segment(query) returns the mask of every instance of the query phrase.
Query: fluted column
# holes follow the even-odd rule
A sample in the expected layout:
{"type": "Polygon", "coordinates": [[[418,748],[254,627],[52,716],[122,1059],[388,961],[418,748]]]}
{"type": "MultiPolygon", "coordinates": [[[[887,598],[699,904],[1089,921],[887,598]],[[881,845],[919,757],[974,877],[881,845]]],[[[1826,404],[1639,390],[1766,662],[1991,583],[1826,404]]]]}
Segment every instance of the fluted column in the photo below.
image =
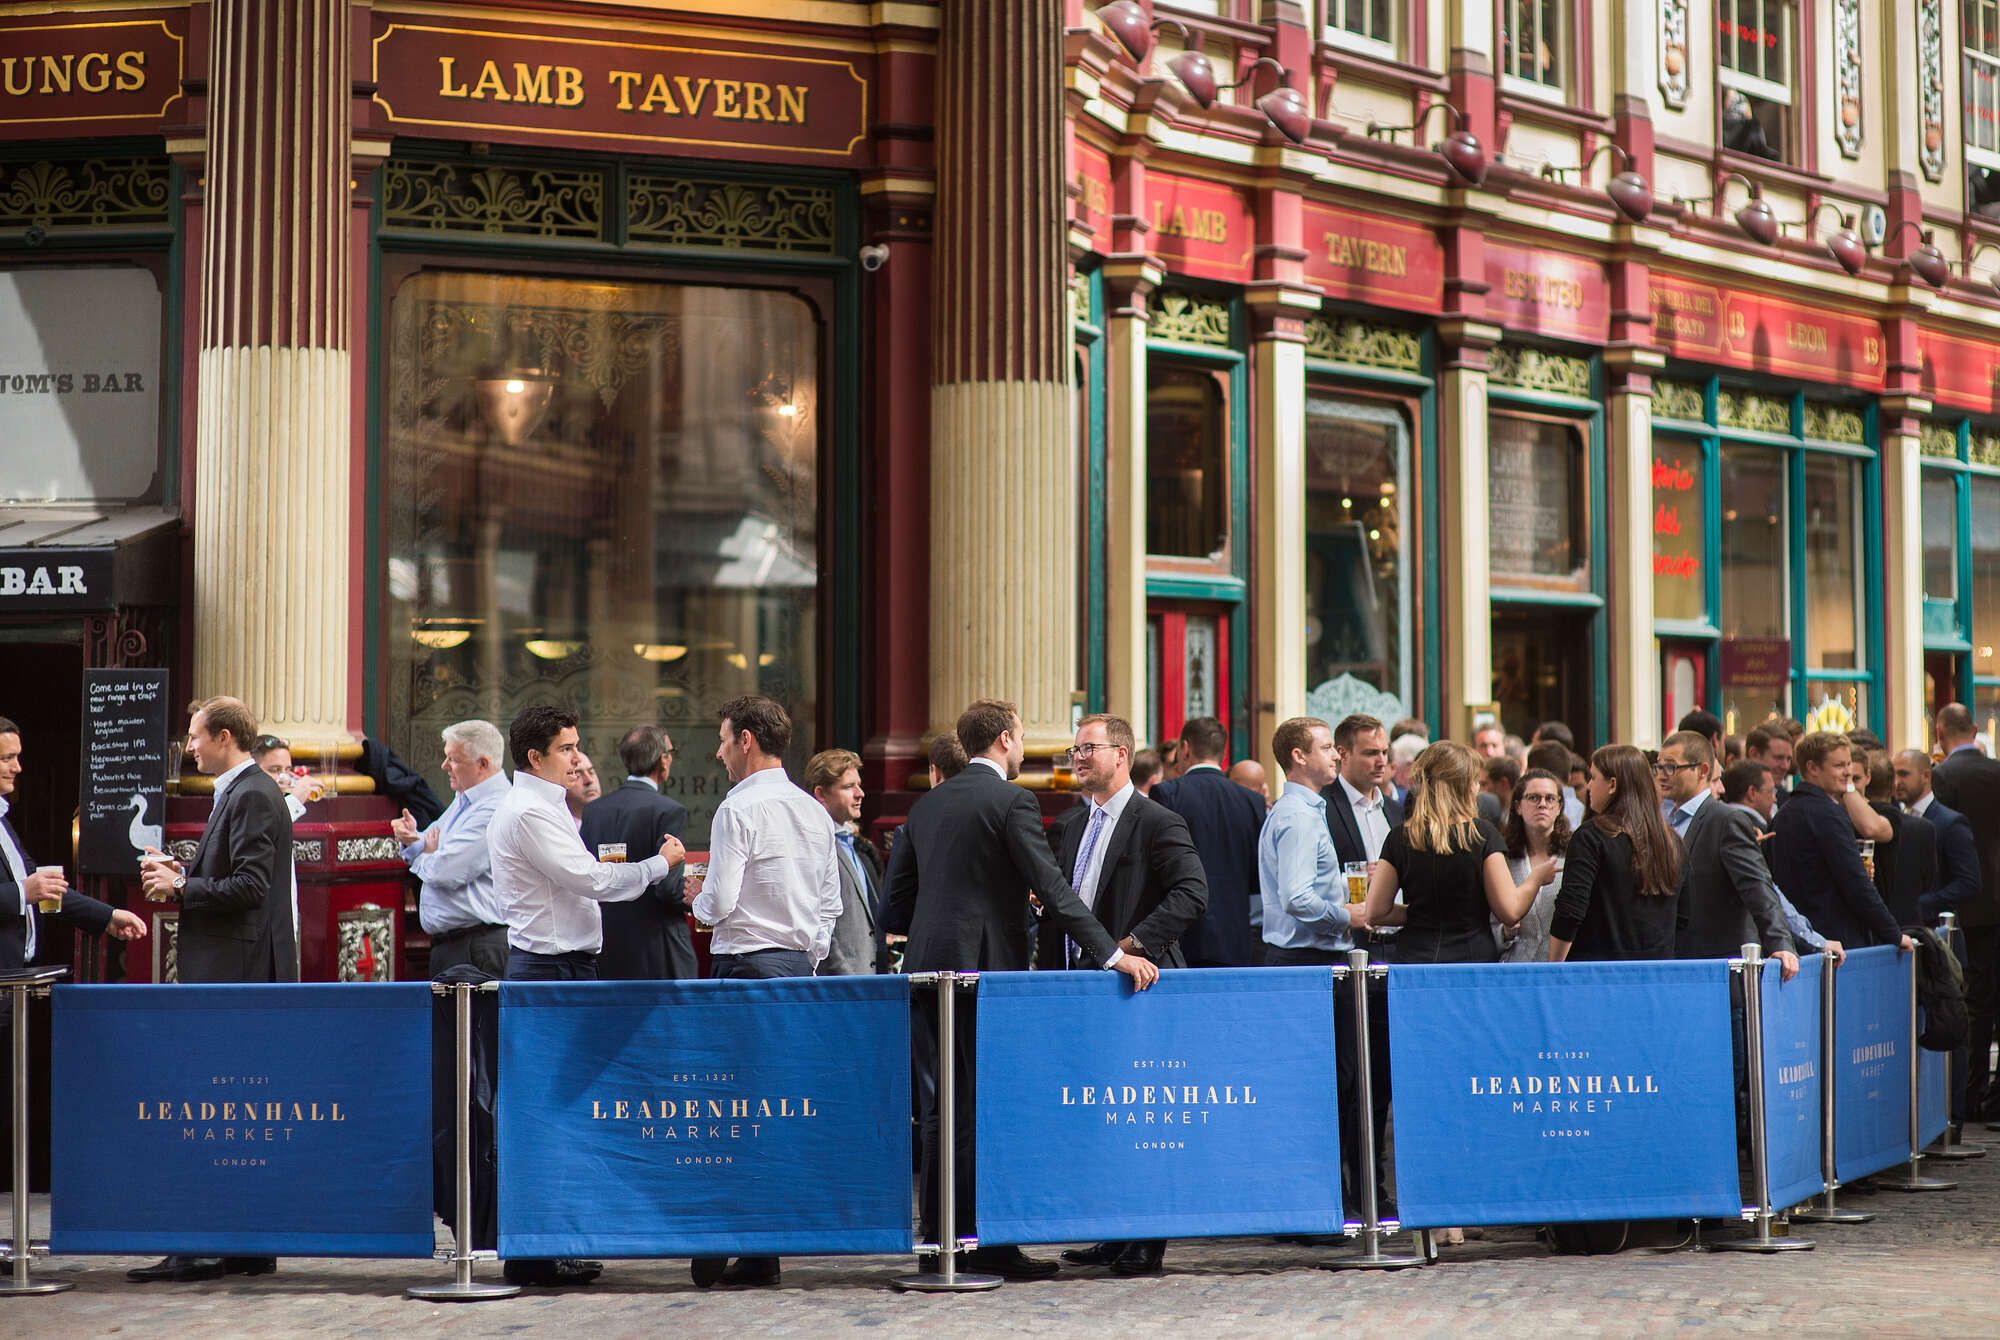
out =
{"type": "Polygon", "coordinates": [[[350,399],[348,236],[350,71],[347,0],[214,0],[209,85],[196,442],[194,675],[197,692],[239,695],[277,732],[308,739],[346,735],[348,724],[350,399]]]}
{"type": "Polygon", "coordinates": [[[1009,697],[1019,705],[1030,750],[1052,749],[1068,742],[1075,659],[1075,488],[1071,454],[1061,93],[1062,7],[1042,0],[956,0],[941,9],[937,102],[938,170],[932,399],[930,716],[934,725],[949,725],[968,701],[985,696],[1009,697]]]}
{"type": "Polygon", "coordinates": [[[1662,719],[1659,650],[1654,636],[1652,435],[1650,371],[1634,370],[1629,363],[1611,370],[1606,420],[1607,530],[1611,590],[1609,602],[1610,738],[1645,748],[1656,747],[1666,726],[1662,719]]]}
{"type": "Polygon", "coordinates": [[[1932,408],[1927,398],[1893,394],[1882,398],[1878,417],[1882,482],[1881,502],[1883,586],[1884,720],[1870,723],[1885,740],[1919,742],[1929,739],[1930,714],[1935,704],[1927,702],[1923,642],[1923,571],[1921,490],[1921,416],[1932,408]]]}
{"type": "Polygon", "coordinates": [[[1443,669],[1443,730],[1447,736],[1470,740],[1474,710],[1493,702],[1488,465],[1488,352],[1501,333],[1497,327],[1463,320],[1449,324],[1444,333],[1447,349],[1440,379],[1440,548],[1444,612],[1440,623],[1443,669]]]}

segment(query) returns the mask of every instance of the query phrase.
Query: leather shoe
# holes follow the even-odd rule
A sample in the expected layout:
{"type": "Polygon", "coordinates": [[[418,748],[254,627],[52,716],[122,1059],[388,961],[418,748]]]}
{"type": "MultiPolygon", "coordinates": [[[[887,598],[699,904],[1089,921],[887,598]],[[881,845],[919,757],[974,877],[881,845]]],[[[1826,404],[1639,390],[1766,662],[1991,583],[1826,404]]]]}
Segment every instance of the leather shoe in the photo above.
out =
{"type": "Polygon", "coordinates": [[[993,1274],[1009,1280],[1036,1280],[1050,1278],[1059,1273],[1060,1265],[1054,1260],[1027,1257],[1018,1247],[982,1247],[968,1254],[966,1261],[967,1272],[993,1274]]]}
{"type": "Polygon", "coordinates": [[[174,1282],[196,1282],[221,1279],[225,1273],[225,1259],[218,1257],[181,1257],[179,1267],[171,1277],[174,1282]]]}
{"type": "Polygon", "coordinates": [[[172,1280],[183,1265],[185,1258],[169,1256],[150,1266],[139,1267],[128,1270],[127,1279],[133,1282],[148,1282],[172,1280]]]}
{"type": "Polygon", "coordinates": [[[692,1282],[699,1288],[709,1289],[722,1279],[729,1265],[729,1257],[696,1257],[691,1259],[690,1268],[692,1282]]]}
{"type": "Polygon", "coordinates": [[[527,1259],[506,1261],[503,1265],[503,1277],[507,1283],[523,1286],[553,1288],[588,1284],[602,1273],[602,1263],[570,1260],[527,1259]]]}
{"type": "Polygon", "coordinates": [[[226,1257],[222,1259],[223,1274],[239,1274],[247,1276],[256,1276],[275,1272],[277,1267],[276,1257],[226,1257]]]}
{"type": "Polygon", "coordinates": [[[1115,1276],[1126,1277],[1157,1275],[1163,1272],[1165,1241],[1129,1242],[1109,1265],[1110,1273],[1115,1276]]]}
{"type": "Polygon", "coordinates": [[[761,1287],[774,1285],[779,1282],[781,1270],[779,1259],[775,1257],[740,1257],[722,1273],[719,1282],[725,1285],[747,1287],[761,1287]]]}
{"type": "Polygon", "coordinates": [[[1107,1242],[1080,1249],[1066,1249],[1060,1252],[1060,1261],[1064,1264],[1083,1267],[1111,1266],[1129,1244],[1107,1242]]]}

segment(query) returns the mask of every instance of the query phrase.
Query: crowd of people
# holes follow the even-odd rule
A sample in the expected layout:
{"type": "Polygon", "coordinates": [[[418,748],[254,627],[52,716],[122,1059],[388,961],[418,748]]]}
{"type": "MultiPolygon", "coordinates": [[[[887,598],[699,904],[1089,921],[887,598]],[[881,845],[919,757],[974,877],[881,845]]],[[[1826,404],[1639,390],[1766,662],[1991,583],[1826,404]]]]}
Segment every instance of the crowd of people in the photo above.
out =
{"type": "MultiPolygon", "coordinates": [[[[713,817],[706,869],[687,865],[685,808],[666,794],[677,747],[657,725],[636,725],[617,744],[623,779],[607,787],[581,749],[577,717],[551,705],[526,708],[507,727],[466,720],[442,731],[442,765],[453,799],[426,823],[405,809],[391,828],[415,882],[434,975],[536,981],[692,978],[699,962],[689,924],[708,936],[710,976],[754,979],[848,973],[1055,969],[1117,971],[1143,992],[1163,969],[1339,964],[1357,947],[1392,963],[1508,963],[1728,957],[1753,941],[1791,977],[1801,955],[1912,941],[1907,931],[1952,910],[1962,922],[1972,1034],[1958,1119],[2000,1116],[1988,1057],[2000,984],[2000,764],[1983,753],[1966,707],[1950,703],[1935,716],[1935,749],[1890,750],[1867,732],[1812,732],[1778,717],[1733,740],[1711,713],[1691,712],[1655,751],[1609,743],[1583,757],[1564,723],[1544,722],[1525,742],[1486,722],[1468,742],[1431,738],[1423,721],[1290,719],[1269,742],[1280,783],[1271,796],[1255,759],[1229,760],[1229,731],[1213,717],[1190,718],[1161,750],[1141,750],[1130,722],[1109,713],[1083,717],[1064,758],[1080,800],[1050,826],[1035,793],[1016,784],[1026,755],[1021,715],[1006,701],[976,701],[928,749],[929,784],[882,850],[864,828],[860,758],[840,748],[813,754],[797,784],[784,769],[793,723],[775,700],[746,695],[721,706],[715,751],[731,786],[713,817]]],[[[234,698],[212,698],[192,706],[187,756],[215,782],[215,807],[190,860],[149,851],[141,875],[147,899],[179,902],[178,979],[189,983],[295,979],[297,916],[288,831],[301,808],[289,752],[234,698]]],[[[60,871],[37,870],[4,816],[22,764],[20,728],[0,718],[0,968],[31,957],[40,914],[130,939],[146,932],[141,919],[69,891],[60,871]]],[[[938,1046],[929,1009],[915,1011],[923,1234],[938,1240],[940,1141],[959,1143],[956,1233],[972,1234],[973,1029],[957,1034],[958,1129],[942,1132],[934,1099],[938,1046]]],[[[1369,1040],[1378,1185],[1386,1185],[1390,1103],[1386,1008],[1372,1008],[1369,1040]]],[[[1064,1262],[1130,1276],[1161,1271],[1166,1243],[1108,1242],[1062,1253],[1064,1262]]],[[[135,1280],[193,1280],[274,1270],[271,1258],[172,1258],[130,1273],[135,1280]]],[[[696,1259],[696,1284],[775,1284],[776,1258],[696,1259]]],[[[509,1280],[546,1287],[585,1283],[603,1269],[594,1261],[507,1261],[509,1280]]],[[[1009,1247],[978,1249],[967,1267],[1021,1280],[1054,1275],[1059,1264],[1009,1247]]],[[[1359,1195],[1360,1115],[1343,1119],[1343,1180],[1350,1205],[1359,1195]]],[[[1342,1091],[1351,1094],[1359,1044],[1348,1019],[1336,1020],[1342,1091]]]]}

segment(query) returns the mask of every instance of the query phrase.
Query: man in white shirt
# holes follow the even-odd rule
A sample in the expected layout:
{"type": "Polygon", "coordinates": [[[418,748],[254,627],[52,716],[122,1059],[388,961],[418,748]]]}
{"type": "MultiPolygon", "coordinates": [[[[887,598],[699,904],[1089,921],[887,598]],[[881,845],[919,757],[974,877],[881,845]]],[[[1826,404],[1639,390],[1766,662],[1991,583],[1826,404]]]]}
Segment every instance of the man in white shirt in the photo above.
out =
{"type": "MultiPolygon", "coordinates": [[[[729,700],[720,710],[718,757],[733,784],[712,818],[708,873],[691,909],[699,924],[712,929],[711,976],[720,979],[763,979],[811,976],[828,953],[843,903],[834,822],[820,802],[790,781],[783,768],[783,755],[791,740],[792,724],[783,707],[772,699],[753,695],[729,700]]],[[[732,1265],[723,1257],[695,1257],[690,1267],[696,1285],[706,1289],[717,1283],[765,1287],[778,1283],[780,1269],[777,1257],[744,1257],[732,1265]]]]}
{"type": "Polygon", "coordinates": [[[431,939],[430,970],[433,976],[467,963],[496,978],[504,975],[508,953],[506,915],[494,890],[488,835],[491,819],[510,786],[502,767],[505,746],[498,728],[489,722],[472,719],[443,729],[443,770],[455,798],[442,815],[427,828],[420,830],[407,808],[390,824],[405,862],[420,881],[419,923],[431,939]]]}

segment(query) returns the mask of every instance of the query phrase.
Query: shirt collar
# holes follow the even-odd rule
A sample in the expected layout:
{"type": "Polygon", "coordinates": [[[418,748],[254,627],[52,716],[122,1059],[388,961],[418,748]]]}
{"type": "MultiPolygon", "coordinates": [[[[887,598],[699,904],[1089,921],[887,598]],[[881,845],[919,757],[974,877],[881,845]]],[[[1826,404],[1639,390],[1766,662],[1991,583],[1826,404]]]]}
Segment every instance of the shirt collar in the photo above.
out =
{"type": "Polygon", "coordinates": [[[776,783],[790,786],[790,780],[784,768],[779,767],[754,770],[731,788],[729,794],[746,793],[753,789],[770,786],[776,783]]]}
{"type": "Polygon", "coordinates": [[[969,764],[982,765],[990,769],[997,775],[1006,781],[1006,773],[1001,764],[984,755],[980,755],[969,760],[969,764]]]}
{"type": "Polygon", "coordinates": [[[1691,819],[1695,816],[1713,793],[1705,787],[1696,792],[1694,796],[1677,806],[1678,811],[1685,813],[1691,819]]]}
{"type": "Polygon", "coordinates": [[[1184,776],[1195,771],[1206,770],[1222,773],[1223,769],[1218,764],[1210,762],[1196,762],[1183,771],[1184,776]]]}
{"type": "MultiPolygon", "coordinates": [[[[1923,817],[1931,807],[1935,800],[1934,793],[1927,790],[1921,798],[1909,807],[1909,812],[1923,817]]],[[[4,807],[4,801],[0,801],[0,807],[4,807]]],[[[0,814],[4,814],[4,808],[0,808],[0,814]]]]}
{"type": "Polygon", "coordinates": [[[624,780],[626,785],[637,784],[657,793],[659,789],[650,778],[633,775],[628,775],[624,780]]]}
{"type": "Polygon", "coordinates": [[[1320,793],[1307,786],[1287,779],[1283,787],[1281,796],[1294,796],[1319,809],[1324,809],[1327,801],[1320,793]]]}
{"type": "Polygon", "coordinates": [[[1949,750],[1948,755],[1970,750],[1979,753],[1977,741],[1968,741],[1949,750]]]}
{"type": "Polygon", "coordinates": [[[4,819],[10,811],[11,805],[11,800],[7,797],[0,797],[0,819],[4,819]]]}
{"type": "Polygon", "coordinates": [[[216,800],[220,799],[227,789],[239,779],[243,773],[255,765],[255,759],[247,756],[243,761],[216,777],[213,787],[213,794],[216,800]]]}
{"type": "Polygon", "coordinates": [[[567,815],[567,789],[563,785],[545,780],[526,768],[516,770],[512,784],[514,790],[526,793],[534,802],[553,805],[567,815]]]}
{"type": "Polygon", "coordinates": [[[481,804],[497,798],[500,793],[508,790],[511,784],[505,770],[497,770],[494,774],[460,794],[467,805],[472,804],[476,797],[481,804]]]}
{"type": "Polygon", "coordinates": [[[1130,800],[1136,793],[1136,787],[1129,780],[1126,784],[1100,805],[1096,802],[1091,802],[1093,809],[1102,809],[1111,823],[1116,824],[1130,800]]]}
{"type": "Polygon", "coordinates": [[[1351,784],[1342,774],[1337,779],[1351,806],[1371,809],[1380,807],[1386,798],[1380,788],[1376,788],[1374,797],[1371,799],[1351,784]]]}

